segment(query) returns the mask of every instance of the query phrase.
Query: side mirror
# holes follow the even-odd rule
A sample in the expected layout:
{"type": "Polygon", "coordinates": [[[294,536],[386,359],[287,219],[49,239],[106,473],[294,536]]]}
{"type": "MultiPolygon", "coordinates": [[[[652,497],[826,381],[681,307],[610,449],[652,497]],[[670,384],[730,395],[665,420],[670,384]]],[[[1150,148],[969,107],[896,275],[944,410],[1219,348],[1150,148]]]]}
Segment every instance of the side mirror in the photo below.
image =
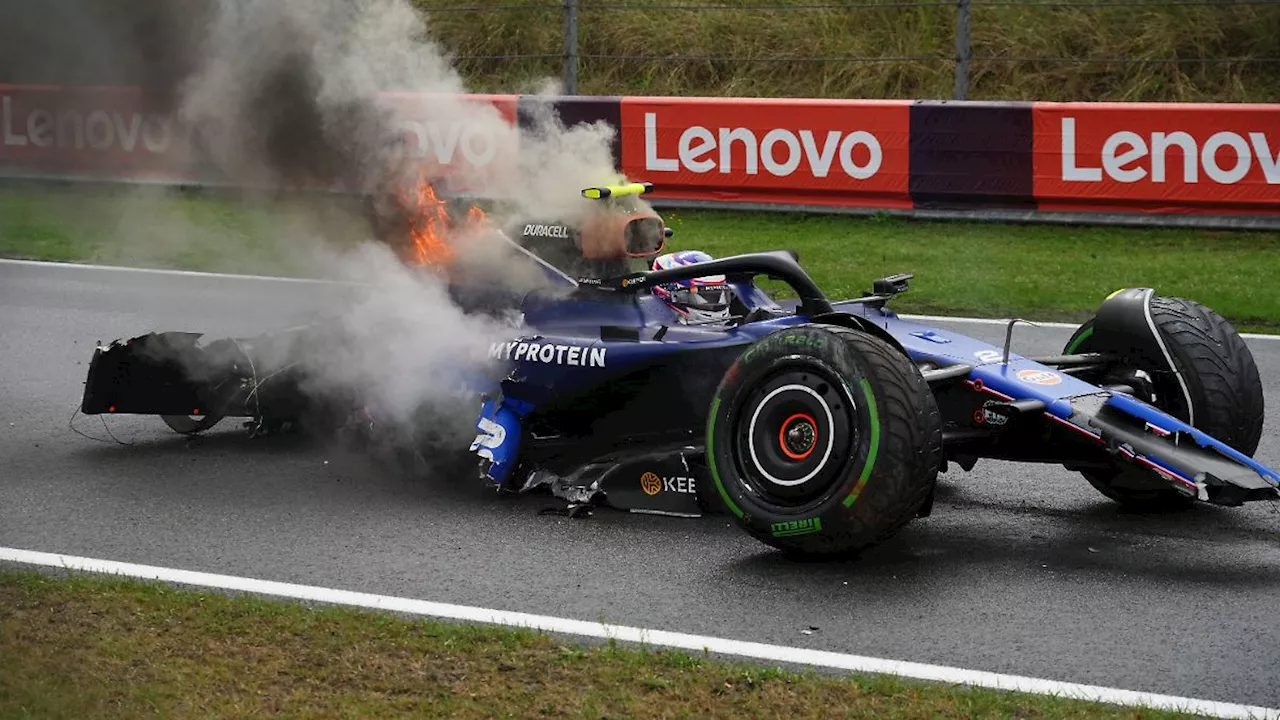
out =
{"type": "Polygon", "coordinates": [[[906,292],[909,288],[909,280],[913,278],[913,274],[909,273],[903,273],[878,279],[873,282],[873,294],[878,295],[894,295],[906,292]]]}

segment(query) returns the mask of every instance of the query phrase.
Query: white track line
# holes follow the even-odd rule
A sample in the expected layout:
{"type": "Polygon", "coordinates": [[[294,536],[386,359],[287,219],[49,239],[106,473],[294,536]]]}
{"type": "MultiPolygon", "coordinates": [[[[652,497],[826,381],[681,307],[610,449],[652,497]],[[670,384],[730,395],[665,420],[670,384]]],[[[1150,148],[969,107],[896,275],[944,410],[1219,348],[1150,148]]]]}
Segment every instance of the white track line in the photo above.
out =
{"type": "MultiPolygon", "coordinates": [[[[68,262],[56,262],[8,259],[0,258],[0,264],[10,264],[62,268],[76,268],[125,272],[134,272],[185,276],[289,282],[356,285],[364,284],[352,281],[260,275],[253,275],[147,268],[102,265],[68,262]]],[[[945,322],[965,324],[998,325],[1007,325],[1009,319],[967,317],[963,316],[946,316],[901,314],[902,319],[925,322],[945,322]]],[[[1074,329],[1079,324],[1060,322],[1041,321],[1031,320],[1038,325],[1051,328],[1074,329]]],[[[1280,340],[1280,334],[1240,333],[1243,338],[1262,340],[1280,340]]]]}
{"type": "Polygon", "coordinates": [[[1122,705],[1171,710],[1225,718],[1266,718],[1280,720],[1280,708],[1269,708],[1095,686],[831,652],[600,623],[357,592],[16,549],[0,547],[0,561],[122,576],[173,583],[439,618],[526,628],[554,633],[615,640],[662,647],[866,673],[891,674],[909,678],[1019,692],[1067,697],[1122,705]]]}

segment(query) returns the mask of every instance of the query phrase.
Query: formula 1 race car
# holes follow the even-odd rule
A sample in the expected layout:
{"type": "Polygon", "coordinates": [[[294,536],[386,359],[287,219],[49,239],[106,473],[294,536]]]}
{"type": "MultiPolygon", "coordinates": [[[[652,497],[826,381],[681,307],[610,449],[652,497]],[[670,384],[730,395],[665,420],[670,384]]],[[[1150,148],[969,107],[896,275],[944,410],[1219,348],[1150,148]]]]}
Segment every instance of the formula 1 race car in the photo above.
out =
{"type": "MultiPolygon", "coordinates": [[[[660,270],[638,269],[627,258],[653,257],[670,233],[655,215],[641,213],[613,224],[612,240],[594,242],[593,258],[623,273],[586,275],[555,252],[582,260],[580,228],[531,223],[511,235],[511,245],[556,282],[513,298],[485,301],[522,313],[508,340],[491,347],[484,370],[466,380],[479,410],[473,452],[482,478],[505,492],[548,490],[575,509],[602,506],[631,511],[693,516],[723,512],[761,542],[806,557],[848,555],[888,537],[913,519],[930,515],[938,475],[956,464],[968,472],[981,457],[1058,464],[1077,472],[1108,498],[1142,510],[1160,510],[1200,502],[1229,506],[1280,497],[1280,474],[1251,459],[1262,436],[1263,394],[1258,371],[1246,345],[1228,322],[1205,306],[1138,288],[1120,290],[1105,299],[1058,356],[1025,358],[1009,348],[1016,320],[1010,322],[1003,347],[899,317],[886,304],[908,289],[909,273],[878,279],[863,297],[832,302],[788,251],[752,253],[660,270]],[[724,275],[732,291],[730,319],[720,324],[689,323],[651,289],[710,275],[724,275]],[[780,303],[756,284],[760,276],[784,282],[797,299],[780,303]]],[[[321,405],[303,391],[307,356],[321,351],[322,335],[303,332],[198,345],[196,333],[151,333],[96,349],[87,375],[82,412],[160,414],[178,432],[198,432],[227,416],[249,417],[257,428],[306,417],[321,405]]],[[[591,198],[645,194],[652,185],[631,184],[583,191],[591,198]]]]}

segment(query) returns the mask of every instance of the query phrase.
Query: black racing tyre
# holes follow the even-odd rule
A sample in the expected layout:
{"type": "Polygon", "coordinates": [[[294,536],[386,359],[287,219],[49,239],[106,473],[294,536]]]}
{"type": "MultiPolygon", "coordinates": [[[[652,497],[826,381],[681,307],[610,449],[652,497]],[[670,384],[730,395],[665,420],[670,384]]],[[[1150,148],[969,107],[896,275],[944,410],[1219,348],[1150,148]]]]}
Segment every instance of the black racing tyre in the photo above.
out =
{"type": "MultiPolygon", "coordinates": [[[[1210,308],[1191,300],[1171,297],[1152,297],[1151,304],[1152,320],[1186,386],[1175,377],[1151,368],[1127,368],[1145,372],[1150,376],[1152,395],[1142,399],[1251,457],[1255,453],[1261,439],[1264,416],[1263,384],[1253,357],[1244,340],[1229,322],[1210,308]]],[[[1117,466],[1114,470],[1082,473],[1089,482],[1105,496],[1135,510],[1154,511],[1186,508],[1195,500],[1140,470],[1117,466]]],[[[1077,329],[1064,348],[1065,354],[1092,352],[1092,319],[1077,329]]]]}
{"type": "Polygon", "coordinates": [[[714,488],[738,525],[762,542],[795,555],[814,557],[851,555],[896,533],[920,511],[933,489],[942,460],[941,417],[931,391],[912,360],[886,342],[861,331],[826,325],[806,325],[774,332],[748,348],[725,373],[712,402],[707,425],[707,457],[714,488]]]}
{"type": "Polygon", "coordinates": [[[242,379],[236,374],[235,367],[252,367],[252,362],[245,356],[239,342],[229,339],[218,339],[206,345],[196,344],[178,361],[183,365],[187,380],[200,389],[200,405],[204,410],[203,414],[196,415],[176,414],[160,416],[163,422],[174,432],[185,435],[195,435],[212,428],[224,419],[238,397],[242,379]]]}
{"type": "Polygon", "coordinates": [[[210,429],[223,419],[221,415],[205,415],[201,416],[187,415],[161,415],[161,419],[175,432],[181,434],[192,435],[210,429]]]}

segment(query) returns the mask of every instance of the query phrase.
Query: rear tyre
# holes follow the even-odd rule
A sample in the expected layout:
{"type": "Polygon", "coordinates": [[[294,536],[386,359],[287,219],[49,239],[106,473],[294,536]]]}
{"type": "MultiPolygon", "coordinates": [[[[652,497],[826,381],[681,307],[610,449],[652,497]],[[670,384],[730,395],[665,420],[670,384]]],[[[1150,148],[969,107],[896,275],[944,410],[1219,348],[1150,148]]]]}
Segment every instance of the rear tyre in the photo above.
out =
{"type": "Polygon", "coordinates": [[[222,415],[205,415],[201,416],[187,415],[162,415],[161,418],[175,433],[191,435],[210,429],[222,420],[222,415]]]}
{"type": "Polygon", "coordinates": [[[203,410],[203,414],[184,414],[160,415],[161,419],[170,429],[179,434],[192,435],[211,429],[226,417],[241,388],[240,368],[251,368],[252,364],[237,341],[230,339],[217,339],[205,345],[199,340],[184,350],[183,354],[174,358],[184,381],[197,391],[198,399],[195,404],[203,410]]]}
{"type": "Polygon", "coordinates": [[[928,385],[908,357],[881,339],[859,331],[828,325],[808,325],[775,332],[747,349],[726,372],[712,402],[707,429],[707,456],[714,489],[740,527],[762,542],[795,555],[818,557],[851,555],[896,533],[920,511],[934,488],[942,457],[940,414],[928,385]]]}
{"type": "MultiPolygon", "coordinates": [[[[1145,388],[1141,399],[1219,439],[1246,455],[1254,455],[1261,439],[1264,410],[1263,386],[1252,354],[1234,327],[1224,318],[1203,304],[1182,298],[1154,297],[1151,302],[1152,319],[1184,383],[1160,368],[1128,368],[1111,371],[1107,381],[1129,382],[1135,374],[1145,388]]],[[[1086,479],[1105,496],[1134,510],[1163,511],[1186,508],[1196,501],[1137,468],[1117,466],[1109,470],[1082,472],[1086,479]]],[[[1078,328],[1064,348],[1065,353],[1092,353],[1092,319],[1078,328]]]]}

